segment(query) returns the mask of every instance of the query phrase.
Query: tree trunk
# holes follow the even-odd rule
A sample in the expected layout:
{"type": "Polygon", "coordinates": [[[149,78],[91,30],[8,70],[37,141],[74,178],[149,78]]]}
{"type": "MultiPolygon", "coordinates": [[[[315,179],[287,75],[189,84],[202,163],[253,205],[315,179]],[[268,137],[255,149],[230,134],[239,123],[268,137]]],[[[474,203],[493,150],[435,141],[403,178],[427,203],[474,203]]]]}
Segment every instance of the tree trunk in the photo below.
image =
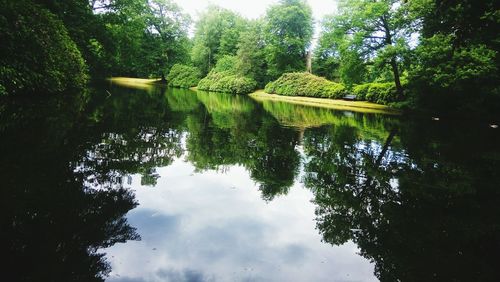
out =
{"type": "Polygon", "coordinates": [[[311,51],[307,51],[306,56],[306,70],[308,73],[312,73],[312,53],[311,51]]]}
{"type": "MultiPolygon", "coordinates": [[[[400,75],[396,59],[395,57],[392,57],[390,63],[393,72],[394,78],[397,94],[397,98],[398,100],[402,100],[403,96],[403,90],[400,79],[400,75]]],[[[392,45],[393,42],[390,28],[385,16],[382,16],[380,19],[383,25],[385,33],[385,44],[388,45],[392,45]]]]}
{"type": "Polygon", "coordinates": [[[397,94],[397,98],[400,102],[402,100],[403,96],[403,89],[400,80],[400,76],[398,66],[395,58],[392,58],[390,62],[394,77],[397,94]]]}

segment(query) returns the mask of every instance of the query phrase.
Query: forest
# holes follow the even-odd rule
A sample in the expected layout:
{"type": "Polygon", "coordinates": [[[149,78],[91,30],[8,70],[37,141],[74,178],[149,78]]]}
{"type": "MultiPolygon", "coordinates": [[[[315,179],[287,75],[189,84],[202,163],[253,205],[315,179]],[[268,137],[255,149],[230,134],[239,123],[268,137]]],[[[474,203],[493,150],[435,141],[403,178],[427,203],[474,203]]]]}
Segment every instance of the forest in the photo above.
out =
{"type": "Polygon", "coordinates": [[[269,93],[329,98],[339,98],[352,93],[356,98],[410,111],[490,117],[498,115],[500,105],[498,24],[500,20],[499,3],[493,0],[478,1],[466,0],[338,0],[336,12],[325,17],[316,25],[309,5],[303,0],[281,0],[267,8],[265,15],[256,19],[248,19],[230,10],[210,4],[195,21],[172,0],[85,0],[69,1],[47,0],[0,0],[2,8],[0,12],[0,96],[7,96],[76,93],[90,83],[115,76],[160,78],[171,86],[237,94],[245,94],[264,88],[269,93]],[[313,38],[316,26],[318,38],[313,38]]]}

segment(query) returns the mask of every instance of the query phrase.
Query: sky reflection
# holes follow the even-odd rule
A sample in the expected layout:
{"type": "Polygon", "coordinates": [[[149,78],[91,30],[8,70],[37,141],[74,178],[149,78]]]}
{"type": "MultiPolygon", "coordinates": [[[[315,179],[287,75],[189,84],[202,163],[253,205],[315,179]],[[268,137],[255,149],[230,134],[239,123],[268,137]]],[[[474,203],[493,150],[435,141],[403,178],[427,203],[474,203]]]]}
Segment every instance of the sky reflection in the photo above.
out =
{"type": "Polygon", "coordinates": [[[105,251],[113,269],[107,281],[119,282],[132,281],[376,281],[373,272],[373,265],[357,254],[358,249],[352,242],[336,247],[322,243],[314,222],[314,205],[310,202],[314,195],[297,181],[287,195],[275,198],[272,202],[263,201],[257,185],[252,181],[244,168],[236,166],[229,167],[225,172],[207,171],[195,173],[194,166],[177,159],[170,167],[157,169],[161,177],[155,187],[140,186],[140,177],[134,177],[131,187],[135,190],[139,206],[128,214],[128,219],[142,237],[142,241],[130,241],[124,244],[118,244],[105,251]]]}

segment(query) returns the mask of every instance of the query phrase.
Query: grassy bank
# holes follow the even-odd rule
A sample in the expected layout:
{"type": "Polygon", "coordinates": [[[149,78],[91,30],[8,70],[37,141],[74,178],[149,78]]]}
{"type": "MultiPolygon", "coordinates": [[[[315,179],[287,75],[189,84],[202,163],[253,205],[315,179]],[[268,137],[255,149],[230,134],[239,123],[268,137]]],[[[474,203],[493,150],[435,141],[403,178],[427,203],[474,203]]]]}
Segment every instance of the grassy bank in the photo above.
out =
{"type": "MultiPolygon", "coordinates": [[[[262,90],[258,90],[248,95],[253,99],[259,102],[270,101],[285,102],[293,104],[317,107],[331,109],[355,111],[353,112],[372,113],[391,114],[395,115],[402,113],[398,110],[390,107],[389,106],[362,101],[348,101],[335,99],[295,96],[286,96],[274,94],[269,94],[262,90]]],[[[114,77],[107,79],[113,84],[127,87],[143,89],[148,89],[156,85],[161,84],[161,79],[146,79],[122,77],[114,77]]],[[[191,87],[190,90],[197,91],[198,87],[191,87]]]]}
{"type": "Polygon", "coordinates": [[[144,89],[148,89],[153,86],[162,84],[162,83],[161,79],[145,79],[141,78],[119,77],[113,77],[106,80],[110,81],[112,85],[113,84],[126,87],[144,89]]]}
{"type": "Polygon", "coordinates": [[[356,112],[390,114],[402,114],[399,110],[391,108],[387,106],[363,101],[350,101],[322,98],[294,96],[287,96],[265,93],[264,90],[258,90],[248,95],[255,100],[260,102],[269,101],[277,101],[286,102],[294,104],[341,110],[347,110],[356,112]]]}

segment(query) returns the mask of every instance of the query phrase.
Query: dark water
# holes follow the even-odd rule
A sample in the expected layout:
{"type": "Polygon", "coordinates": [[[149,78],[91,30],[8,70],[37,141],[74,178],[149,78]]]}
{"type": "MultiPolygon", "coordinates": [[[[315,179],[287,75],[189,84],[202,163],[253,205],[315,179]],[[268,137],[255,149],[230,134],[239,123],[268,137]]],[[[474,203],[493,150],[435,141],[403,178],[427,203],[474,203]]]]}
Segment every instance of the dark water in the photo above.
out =
{"type": "Polygon", "coordinates": [[[319,109],[276,102],[258,103],[247,97],[158,88],[134,89],[113,87],[91,91],[84,99],[41,98],[39,102],[5,101],[0,105],[1,238],[3,259],[2,281],[377,281],[499,281],[500,247],[500,129],[465,121],[437,121],[319,109]]]}

